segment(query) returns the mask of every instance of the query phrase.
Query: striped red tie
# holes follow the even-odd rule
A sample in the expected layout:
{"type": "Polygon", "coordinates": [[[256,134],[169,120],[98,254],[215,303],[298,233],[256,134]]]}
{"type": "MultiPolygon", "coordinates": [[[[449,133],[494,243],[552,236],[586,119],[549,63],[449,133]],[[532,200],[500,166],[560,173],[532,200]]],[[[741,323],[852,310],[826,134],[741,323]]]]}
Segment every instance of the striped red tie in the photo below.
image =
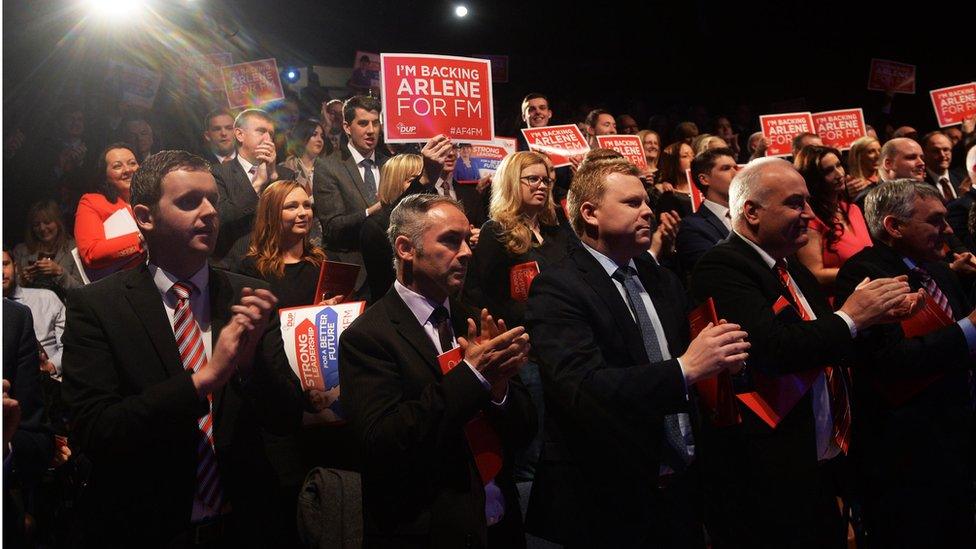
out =
{"type": "MultiPolygon", "coordinates": [[[[850,442],[851,413],[847,387],[840,373],[836,367],[829,366],[824,369],[826,383],[828,390],[833,423],[832,438],[846,456],[850,442]]],[[[789,292],[792,299],[802,320],[807,321],[811,320],[810,316],[803,306],[793,280],[788,271],[785,261],[781,259],[776,264],[775,268],[781,282],[789,292]]]]}
{"type": "MultiPolygon", "coordinates": [[[[178,282],[172,286],[172,291],[177,298],[177,302],[174,315],[174,330],[182,363],[185,369],[194,373],[207,366],[207,358],[201,332],[191,310],[189,298],[193,287],[190,282],[178,282]]],[[[197,450],[197,482],[195,498],[209,508],[218,509],[222,497],[214,445],[214,427],[212,407],[212,395],[208,395],[208,412],[198,419],[200,438],[197,450]]]]}
{"type": "Polygon", "coordinates": [[[920,267],[916,267],[912,270],[920,279],[926,291],[947,315],[951,319],[955,318],[951,307],[946,296],[940,289],[936,282],[927,271],[920,267]]]}

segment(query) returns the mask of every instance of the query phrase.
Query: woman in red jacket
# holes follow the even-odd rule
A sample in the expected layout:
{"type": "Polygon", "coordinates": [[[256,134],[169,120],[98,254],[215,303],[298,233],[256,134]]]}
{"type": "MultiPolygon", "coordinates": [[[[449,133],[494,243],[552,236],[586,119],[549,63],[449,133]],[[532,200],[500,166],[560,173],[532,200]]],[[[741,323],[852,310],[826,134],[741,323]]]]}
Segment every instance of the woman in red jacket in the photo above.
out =
{"type": "Polygon", "coordinates": [[[95,193],[84,194],[80,200],[75,219],[75,237],[80,257],[89,277],[93,281],[114,272],[136,266],[146,258],[142,237],[136,226],[129,201],[131,180],[139,165],[132,147],[123,143],[113,143],[105,148],[99,158],[96,176],[103,178],[95,193]]]}

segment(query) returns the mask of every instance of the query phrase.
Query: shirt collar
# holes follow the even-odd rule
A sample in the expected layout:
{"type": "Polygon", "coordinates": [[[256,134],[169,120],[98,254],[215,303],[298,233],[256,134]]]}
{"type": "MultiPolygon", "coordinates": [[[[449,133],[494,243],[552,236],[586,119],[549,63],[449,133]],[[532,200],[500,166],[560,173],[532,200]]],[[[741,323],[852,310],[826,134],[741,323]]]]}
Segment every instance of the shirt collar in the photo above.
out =
{"type": "Polygon", "coordinates": [[[24,294],[22,287],[19,284],[14,286],[13,290],[7,298],[13,300],[18,301],[22,301],[24,294]]]}
{"type": "Polygon", "coordinates": [[[423,326],[427,324],[436,307],[442,305],[450,312],[449,298],[445,299],[443,303],[439,304],[420,294],[406,287],[398,279],[394,283],[394,287],[401,298],[416,318],[420,325],[423,326]]]}
{"type": "Polygon", "coordinates": [[[729,207],[725,206],[709,200],[704,198],[702,205],[706,207],[715,214],[718,218],[724,222],[730,221],[726,216],[730,211],[729,207]]]}
{"type": "Polygon", "coordinates": [[[247,161],[242,155],[238,154],[236,158],[244,170],[244,172],[248,175],[249,179],[252,175],[250,172],[251,168],[255,165],[247,161]]]}
{"type": "MultiPolygon", "coordinates": [[[[175,283],[179,282],[181,279],[174,275],[149,262],[148,267],[153,279],[154,283],[161,294],[165,296],[169,293],[175,283]]],[[[208,265],[204,264],[200,269],[189,278],[189,282],[192,283],[196,290],[196,295],[200,295],[206,290],[209,283],[209,272],[208,265]]]]}
{"type": "Polygon", "coordinates": [[[948,170],[941,174],[939,174],[930,169],[926,168],[926,170],[936,183],[941,179],[944,178],[948,180],[950,179],[948,170]]]}
{"type": "Polygon", "coordinates": [[[229,154],[225,156],[220,155],[220,154],[215,152],[213,153],[220,163],[224,163],[228,160],[232,160],[237,158],[237,151],[235,150],[229,154]]]}
{"type": "MultiPolygon", "coordinates": [[[[615,272],[620,268],[612,259],[588,245],[588,244],[581,242],[583,246],[597,261],[606,272],[608,276],[612,277],[615,272]]],[[[636,270],[636,265],[633,259],[631,259],[628,264],[629,267],[636,270]]]]}
{"type": "MultiPolygon", "coordinates": [[[[366,158],[353,146],[351,142],[347,143],[347,147],[351,154],[353,159],[357,166],[366,158]]],[[[370,153],[369,159],[375,163],[375,150],[370,153]]]]}
{"type": "Polygon", "coordinates": [[[768,266],[769,268],[773,268],[776,264],[776,260],[761,248],[755,243],[733,230],[742,240],[759,253],[761,257],[768,266]]]}

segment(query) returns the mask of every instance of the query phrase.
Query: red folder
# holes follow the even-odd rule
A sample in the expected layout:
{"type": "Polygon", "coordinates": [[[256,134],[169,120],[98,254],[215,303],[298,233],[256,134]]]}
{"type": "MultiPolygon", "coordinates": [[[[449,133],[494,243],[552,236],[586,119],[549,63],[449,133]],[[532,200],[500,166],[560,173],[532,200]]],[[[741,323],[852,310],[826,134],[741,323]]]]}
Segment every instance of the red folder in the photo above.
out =
{"type": "MultiPolygon", "coordinates": [[[[891,405],[900,406],[915,396],[943,376],[945,372],[924,373],[905,379],[887,380],[871,377],[872,386],[886,398],[891,405]]],[[[936,330],[954,323],[953,319],[949,317],[933,298],[926,292],[923,297],[925,305],[916,314],[901,322],[901,327],[906,339],[924,336],[936,330]]]]}
{"type": "MultiPolygon", "coordinates": [[[[700,398],[709,414],[712,423],[717,426],[728,426],[741,423],[741,419],[734,393],[730,372],[726,370],[721,372],[718,376],[699,381],[696,384],[700,398]]],[[[709,297],[704,303],[690,312],[688,316],[692,340],[710,323],[717,324],[718,320],[713,299],[709,297]]]]}
{"type": "MultiPolygon", "coordinates": [[[[742,402],[771,428],[776,428],[781,420],[789,413],[796,404],[810,389],[815,379],[823,372],[822,367],[804,372],[774,376],[766,375],[756,370],[752,370],[752,378],[755,391],[736,395],[738,399],[742,402]]],[[[780,296],[774,304],[772,308],[775,315],[782,313],[784,309],[794,307],[785,297],[780,296]]]]}
{"type": "MultiPolygon", "coordinates": [[[[503,461],[501,439],[482,411],[477,416],[468,422],[464,428],[465,436],[473,456],[483,484],[486,485],[495,478],[501,469],[503,461]]],[[[438,356],[438,362],[443,373],[446,374],[462,361],[463,357],[460,346],[438,356]]]]}
{"type": "Polygon", "coordinates": [[[515,265],[510,270],[510,294],[512,299],[516,301],[523,302],[527,301],[532,280],[540,273],[537,261],[532,261],[515,265]]]}
{"type": "Polygon", "coordinates": [[[360,265],[331,261],[323,261],[321,266],[316,289],[316,301],[312,305],[339,295],[345,296],[343,300],[348,300],[355,290],[355,283],[360,270],[360,265]]]}

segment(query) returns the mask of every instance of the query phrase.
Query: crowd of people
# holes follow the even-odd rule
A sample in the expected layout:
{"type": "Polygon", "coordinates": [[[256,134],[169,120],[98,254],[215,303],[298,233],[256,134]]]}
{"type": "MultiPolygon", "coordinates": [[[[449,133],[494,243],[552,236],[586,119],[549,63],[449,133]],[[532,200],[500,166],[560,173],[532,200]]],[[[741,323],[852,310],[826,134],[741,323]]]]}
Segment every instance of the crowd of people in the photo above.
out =
{"type": "MultiPolygon", "coordinates": [[[[845,151],[826,146],[815,133],[796,135],[791,158],[767,157],[763,135],[720,114],[703,133],[692,120],[669,127],[596,108],[577,121],[592,148],[559,168],[522,139],[491,175],[469,176],[471,147],[441,134],[416,146],[384,143],[379,99],[358,95],[311,106],[291,97],[289,108],[209,111],[199,122],[200,142],[159,144],[148,115],[127,112],[101,142],[87,141],[83,110],[67,106],[61,114],[62,138],[50,147],[47,196],[22,207],[28,222],[21,242],[3,252],[4,340],[4,541],[15,546],[299,547],[526,547],[526,534],[568,547],[976,547],[976,187],[976,117],[952,128],[923,132],[885,120],[845,151]],[[338,340],[339,388],[311,395],[286,360],[278,309],[356,301],[367,307],[338,340]],[[355,264],[360,269],[349,295],[316,296],[319,271],[327,260],[355,264]],[[597,135],[638,134],[648,165],[639,169],[617,152],[597,147],[597,135]],[[302,419],[325,408],[338,403],[343,421],[309,428],[302,419]],[[693,331],[687,314],[710,299],[717,316],[693,331]],[[341,473],[341,484],[302,484],[317,466],[341,473]],[[312,505],[323,523],[309,527],[312,505]]],[[[549,126],[554,114],[546,94],[530,93],[518,109],[524,127],[549,126]]],[[[24,154],[21,138],[5,142],[5,157],[24,154]]]]}

